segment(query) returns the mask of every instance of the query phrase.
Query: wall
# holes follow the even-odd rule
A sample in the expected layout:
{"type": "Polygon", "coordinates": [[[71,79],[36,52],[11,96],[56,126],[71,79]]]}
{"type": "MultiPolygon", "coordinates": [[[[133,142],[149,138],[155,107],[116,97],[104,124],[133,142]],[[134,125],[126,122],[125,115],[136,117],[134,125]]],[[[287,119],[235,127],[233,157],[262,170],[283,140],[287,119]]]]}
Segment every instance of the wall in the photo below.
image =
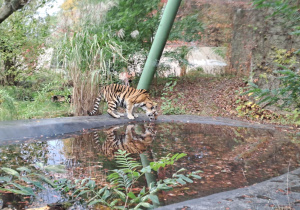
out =
{"type": "MultiPolygon", "coordinates": [[[[263,88],[271,88],[278,87],[278,82],[272,73],[275,70],[279,68],[275,63],[276,57],[280,49],[285,49],[289,51],[293,51],[296,49],[300,49],[300,36],[291,36],[285,28],[290,24],[280,17],[273,17],[266,19],[265,17],[272,12],[264,10],[242,9],[236,9],[233,21],[233,34],[231,44],[230,68],[233,74],[250,76],[250,78],[257,82],[258,85],[263,88]]],[[[291,66],[295,70],[300,69],[299,63],[291,66]]],[[[300,57],[298,56],[298,61],[300,61],[300,57]]]]}

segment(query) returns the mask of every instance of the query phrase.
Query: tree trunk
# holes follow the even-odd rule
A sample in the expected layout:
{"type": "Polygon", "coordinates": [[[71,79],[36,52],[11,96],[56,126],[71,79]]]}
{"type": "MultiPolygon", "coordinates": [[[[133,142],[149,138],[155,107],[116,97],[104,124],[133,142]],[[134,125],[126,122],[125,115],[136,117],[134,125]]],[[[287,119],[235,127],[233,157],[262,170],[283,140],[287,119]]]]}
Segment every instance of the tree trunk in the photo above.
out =
{"type": "Polygon", "coordinates": [[[187,69],[186,65],[182,64],[181,66],[180,64],[181,69],[180,73],[180,77],[187,75],[186,74],[186,67],[187,69]]]}
{"type": "Polygon", "coordinates": [[[14,12],[19,9],[20,9],[26,4],[28,0],[5,0],[5,1],[1,8],[0,9],[0,24],[14,12]]]}
{"type": "Polygon", "coordinates": [[[4,84],[11,85],[16,85],[15,76],[16,78],[15,64],[14,60],[9,58],[7,58],[4,62],[5,75],[5,79],[4,84]]]}

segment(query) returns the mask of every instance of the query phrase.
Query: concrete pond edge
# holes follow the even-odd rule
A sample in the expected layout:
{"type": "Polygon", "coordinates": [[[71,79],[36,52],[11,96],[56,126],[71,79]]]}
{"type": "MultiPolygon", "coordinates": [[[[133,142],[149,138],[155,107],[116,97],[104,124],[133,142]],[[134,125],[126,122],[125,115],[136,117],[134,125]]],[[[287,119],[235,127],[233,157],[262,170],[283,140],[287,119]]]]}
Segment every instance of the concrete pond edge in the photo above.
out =
{"type": "Polygon", "coordinates": [[[190,200],[161,207],[156,209],[163,210],[182,210],[180,209],[189,210],[230,210],[255,210],[288,209],[293,210],[291,209],[300,210],[300,168],[277,177],[272,178],[269,180],[247,187],[214,194],[208,196],[190,200]]]}
{"type": "MultiPolygon", "coordinates": [[[[0,144],[6,141],[16,141],[20,142],[23,140],[45,138],[45,137],[52,138],[56,136],[72,133],[95,128],[103,128],[111,126],[132,123],[150,122],[148,118],[144,116],[141,116],[133,120],[130,120],[124,117],[118,119],[110,117],[109,115],[100,115],[96,116],[68,117],[59,118],[39,119],[8,121],[0,121],[0,144]]],[[[223,125],[230,126],[247,127],[267,129],[275,129],[274,126],[260,124],[256,123],[256,124],[226,118],[216,117],[207,117],[187,115],[162,115],[155,121],[156,123],[169,122],[195,123],[204,124],[223,125]]]]}
{"type": "MultiPolygon", "coordinates": [[[[158,209],[200,209],[208,209],[277,209],[288,206],[300,210],[300,168],[293,171],[260,183],[247,187],[219,193],[204,197],[161,207],[158,209]]],[[[97,116],[69,117],[46,119],[18,120],[19,121],[4,121],[0,122],[0,145],[2,145],[25,142],[32,139],[53,139],[68,134],[76,132],[81,132],[88,129],[101,128],[131,123],[135,123],[150,122],[147,117],[143,116],[133,120],[125,118],[116,119],[106,115],[101,115],[97,116]]],[[[217,117],[207,117],[187,115],[172,115],[164,116],[157,117],[156,123],[170,122],[193,123],[219,125],[240,127],[244,127],[275,130],[279,126],[267,125],[256,123],[252,123],[225,118],[217,117]]]]}

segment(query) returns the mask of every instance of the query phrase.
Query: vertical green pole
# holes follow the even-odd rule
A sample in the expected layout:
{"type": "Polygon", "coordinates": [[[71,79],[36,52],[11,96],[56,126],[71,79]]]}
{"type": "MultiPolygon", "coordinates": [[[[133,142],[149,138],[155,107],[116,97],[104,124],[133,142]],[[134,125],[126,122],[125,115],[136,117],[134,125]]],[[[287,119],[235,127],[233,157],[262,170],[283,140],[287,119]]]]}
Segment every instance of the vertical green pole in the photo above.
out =
{"type": "MultiPolygon", "coordinates": [[[[138,84],[137,89],[144,89],[148,90],[154,76],[156,69],[164,48],[171,29],[179,7],[182,0],[168,0],[168,1],[156,34],[152,45],[145,65],[140,79],[138,84]]],[[[149,165],[149,161],[146,154],[144,153],[140,155],[143,167],[147,167],[149,165]]],[[[150,173],[145,173],[148,186],[156,180],[154,175],[150,173]]],[[[153,205],[156,209],[159,205],[159,203],[153,203],[153,205]]]]}
{"type": "Polygon", "coordinates": [[[137,89],[144,89],[148,90],[153,78],[159,61],[164,48],[171,29],[175,18],[179,7],[181,2],[181,0],[168,0],[167,4],[160,23],[156,34],[152,45],[145,65],[140,79],[138,84],[137,89]]]}

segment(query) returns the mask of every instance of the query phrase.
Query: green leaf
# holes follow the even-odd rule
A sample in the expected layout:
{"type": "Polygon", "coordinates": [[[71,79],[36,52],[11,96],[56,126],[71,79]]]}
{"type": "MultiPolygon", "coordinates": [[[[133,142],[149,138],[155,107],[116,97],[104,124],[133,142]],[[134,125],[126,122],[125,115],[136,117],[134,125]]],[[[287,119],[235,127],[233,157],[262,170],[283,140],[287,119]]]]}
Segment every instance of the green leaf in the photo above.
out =
{"type": "Polygon", "coordinates": [[[184,153],[180,153],[176,158],[176,160],[177,160],[183,157],[187,156],[188,155],[184,153]]]}
{"type": "Polygon", "coordinates": [[[44,190],[47,189],[43,186],[42,185],[40,182],[36,181],[32,181],[33,184],[37,187],[44,190]]]}
{"type": "Polygon", "coordinates": [[[77,193],[81,191],[83,189],[77,189],[72,193],[72,197],[73,196],[77,193]]]}
{"type": "Polygon", "coordinates": [[[11,192],[15,194],[28,195],[32,195],[27,193],[29,192],[25,191],[12,189],[0,188],[1,191],[11,192]]]}
{"type": "Polygon", "coordinates": [[[142,168],[141,171],[143,173],[151,173],[151,167],[149,166],[142,168]]]}
{"type": "Polygon", "coordinates": [[[142,206],[146,208],[150,208],[153,206],[151,204],[144,202],[142,202],[138,204],[134,209],[136,210],[137,209],[141,209],[138,207],[142,206]]]}
{"type": "Polygon", "coordinates": [[[126,195],[122,192],[116,189],[113,190],[120,196],[120,197],[124,202],[126,198],[126,195]]]}
{"type": "Polygon", "coordinates": [[[142,202],[141,205],[142,206],[146,208],[148,208],[152,207],[152,205],[148,203],[144,202],[142,202]]]}
{"type": "Polygon", "coordinates": [[[10,182],[10,178],[6,176],[4,177],[0,177],[0,181],[10,182]]]}
{"type": "Polygon", "coordinates": [[[37,168],[38,168],[42,170],[44,167],[43,163],[39,162],[37,162],[33,165],[37,168]]]}
{"type": "Polygon", "coordinates": [[[131,174],[135,177],[139,177],[140,175],[140,173],[138,172],[134,172],[131,174]]]}
{"type": "Polygon", "coordinates": [[[86,178],[81,181],[81,186],[83,186],[86,181],[90,179],[86,178]]]}
{"type": "Polygon", "coordinates": [[[1,168],[5,173],[15,176],[19,178],[20,176],[18,172],[10,168],[2,167],[4,168],[1,168]]]}
{"type": "Polygon", "coordinates": [[[193,183],[193,180],[192,180],[184,175],[182,174],[178,174],[178,177],[182,178],[183,180],[189,183],[193,183]]]}
{"type": "Polygon", "coordinates": [[[103,194],[102,199],[105,201],[111,194],[109,190],[105,190],[103,194]]]}
{"type": "Polygon", "coordinates": [[[165,184],[158,184],[157,189],[166,191],[174,189],[172,187],[168,186],[165,184]]]}
{"type": "Polygon", "coordinates": [[[194,174],[190,174],[190,176],[192,176],[194,178],[198,179],[202,179],[202,177],[194,174]]]}
{"type": "Polygon", "coordinates": [[[26,177],[22,177],[21,180],[23,180],[27,183],[32,183],[32,179],[31,181],[30,179],[26,177]]]}
{"type": "Polygon", "coordinates": [[[187,183],[184,181],[180,178],[179,178],[175,180],[182,185],[185,185],[187,183]]]}
{"type": "Polygon", "coordinates": [[[26,167],[20,167],[16,169],[19,171],[25,171],[29,173],[32,171],[26,167]]]}
{"type": "Polygon", "coordinates": [[[34,175],[46,183],[53,187],[57,187],[56,186],[51,180],[44,176],[43,175],[34,173],[33,175],[34,175]]]}
{"type": "Polygon", "coordinates": [[[63,165],[48,165],[50,166],[45,166],[44,169],[45,170],[48,172],[60,173],[64,173],[66,172],[65,170],[65,166],[63,165]]]}
{"type": "Polygon", "coordinates": [[[198,170],[193,172],[191,173],[193,174],[200,173],[204,173],[203,172],[202,170],[198,170]]]}
{"type": "Polygon", "coordinates": [[[153,204],[155,204],[153,203],[159,204],[159,200],[157,195],[151,194],[150,193],[149,197],[151,200],[153,204]]]}
{"type": "Polygon", "coordinates": [[[84,190],[80,192],[77,196],[78,198],[81,194],[82,195],[86,193],[91,192],[91,190],[84,190]]]}
{"type": "Polygon", "coordinates": [[[15,183],[11,182],[13,183],[9,183],[19,189],[21,191],[25,193],[27,194],[25,195],[30,195],[35,196],[34,192],[33,192],[32,188],[22,186],[22,185],[15,183]]]}
{"type": "Polygon", "coordinates": [[[129,192],[128,194],[127,192],[128,197],[132,199],[135,199],[136,197],[134,193],[133,192],[129,192]]]}
{"type": "Polygon", "coordinates": [[[176,174],[187,170],[184,168],[179,169],[176,173],[176,174]]]}
{"type": "Polygon", "coordinates": [[[98,191],[98,195],[101,195],[107,188],[107,186],[106,186],[102,188],[98,191]]]}
{"type": "Polygon", "coordinates": [[[95,189],[94,188],[96,185],[94,180],[89,180],[89,181],[85,186],[91,189],[95,189]]]}
{"type": "Polygon", "coordinates": [[[101,199],[97,199],[92,201],[87,205],[90,206],[95,205],[95,204],[103,202],[101,199]]]}

